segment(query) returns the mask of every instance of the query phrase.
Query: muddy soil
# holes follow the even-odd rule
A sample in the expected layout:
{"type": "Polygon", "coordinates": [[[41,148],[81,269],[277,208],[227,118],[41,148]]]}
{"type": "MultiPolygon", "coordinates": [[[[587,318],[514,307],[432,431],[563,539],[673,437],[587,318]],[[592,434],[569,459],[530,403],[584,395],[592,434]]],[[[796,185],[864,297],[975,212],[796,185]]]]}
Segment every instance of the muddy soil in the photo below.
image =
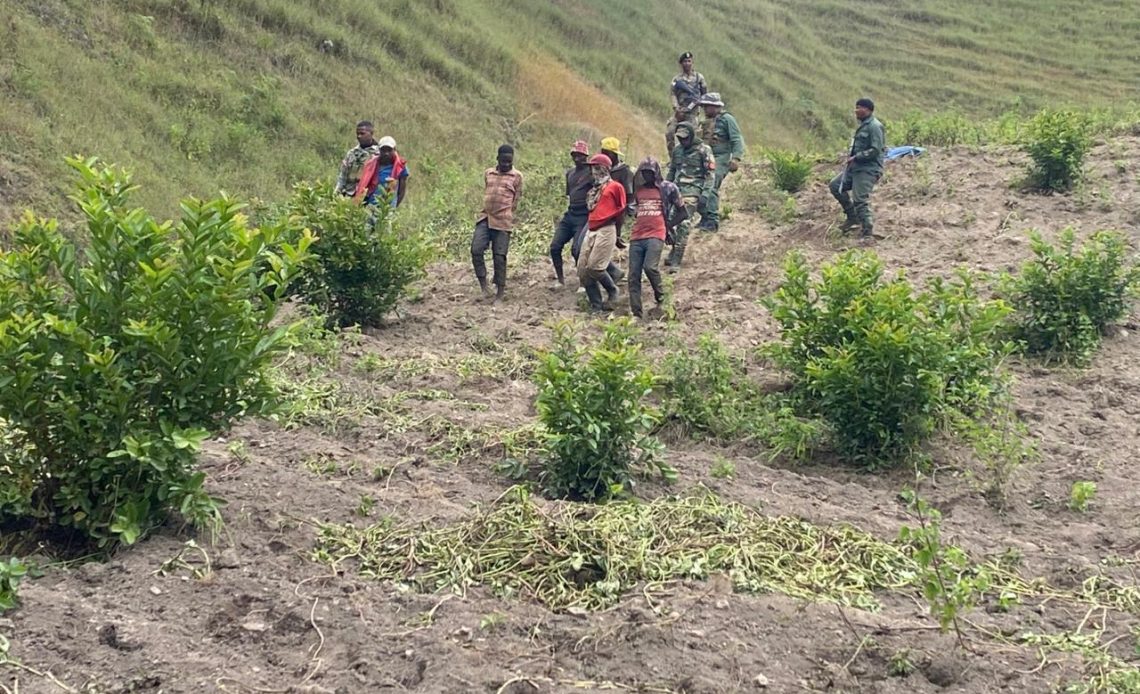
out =
{"type": "MultiPolygon", "coordinates": [[[[204,461],[213,493],[227,499],[225,534],[215,543],[172,526],[105,562],[53,568],[21,589],[23,605],[0,621],[13,657],[30,669],[0,666],[0,685],[19,692],[560,692],[610,689],[663,692],[1044,692],[1087,678],[1079,659],[999,642],[973,630],[967,653],[928,616],[925,604],[907,596],[885,595],[878,613],[798,601],[783,596],[734,593],[719,581],[674,583],[650,594],[635,591],[607,612],[558,615],[529,600],[502,600],[475,586],[463,596],[415,593],[312,562],[316,522],[366,522],[387,515],[435,524],[458,520],[499,497],[511,483],[496,467],[504,455],[496,434],[532,423],[535,390],[524,369],[527,351],[550,343],[550,321],[581,315],[575,292],[548,290],[549,261],[513,261],[509,301],[493,308],[476,302],[468,266],[442,262],[390,326],[346,342],[333,370],[343,395],[338,409],[299,427],[252,420],[210,445],[204,461]],[[891,674],[901,653],[914,671],[891,674]]],[[[1017,411],[1038,443],[1041,459],[1014,478],[1006,509],[996,511],[981,494],[976,463],[952,446],[935,451],[936,472],[923,478],[924,495],[944,512],[944,534],[979,558],[1019,552],[1024,574],[1068,589],[1103,571],[1135,588],[1140,549],[1140,337],[1133,317],[1110,336],[1088,369],[1050,369],[1015,362],[1017,411]],[[1070,485],[1077,480],[1094,480],[1099,489],[1087,514],[1067,509],[1070,485]]],[[[880,257],[915,280],[948,275],[959,265],[986,272],[1014,268],[1029,256],[1026,231],[1120,229],[1140,243],[1140,139],[1125,138],[1096,146],[1087,183],[1071,195],[1033,196],[1014,189],[1025,161],[1010,149],[933,151],[924,159],[893,164],[874,197],[880,257]]],[[[781,224],[749,210],[756,171],[739,173],[727,197],[736,210],[716,234],[695,237],[687,267],[675,280],[677,322],[647,321],[642,328],[651,353],[659,356],[673,337],[691,343],[710,330],[735,349],[750,349],[776,334],[758,299],[776,287],[784,254],[795,247],[816,262],[857,244],[836,234],[839,218],[820,169],[811,187],[797,196],[797,218],[781,224]]],[[[665,455],[680,474],[677,491],[705,484],[726,498],[822,524],[850,523],[889,540],[908,521],[897,492],[914,481],[910,470],[869,476],[830,458],[797,465],[769,458],[766,451],[673,440],[665,455]],[[715,479],[709,472],[720,458],[736,464],[734,479],[715,479]]],[[[1076,607],[1023,605],[1006,614],[979,610],[970,618],[991,633],[1073,631],[1087,616],[1086,631],[1100,622],[1076,607]]],[[[1121,638],[1112,652],[1135,659],[1135,639],[1121,638]]],[[[651,497],[671,490],[651,483],[637,493],[651,497]]],[[[582,322],[583,340],[599,331],[597,323],[582,322]]],[[[1136,616],[1114,626],[1118,634],[1137,624],[1136,616]]]]}

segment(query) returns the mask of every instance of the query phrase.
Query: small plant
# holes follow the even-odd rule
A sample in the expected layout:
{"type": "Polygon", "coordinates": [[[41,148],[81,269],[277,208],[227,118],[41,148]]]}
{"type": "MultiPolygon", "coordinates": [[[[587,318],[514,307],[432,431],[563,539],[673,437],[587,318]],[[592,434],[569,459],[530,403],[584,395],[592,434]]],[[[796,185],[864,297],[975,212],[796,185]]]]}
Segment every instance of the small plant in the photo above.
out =
{"type": "Polygon", "coordinates": [[[332,457],[325,454],[319,454],[303,461],[303,465],[308,471],[317,476],[321,477],[334,475],[339,471],[339,467],[336,462],[332,457]]]}
{"type": "Polygon", "coordinates": [[[376,499],[368,494],[362,494],[355,510],[356,515],[360,517],[369,517],[376,503],[376,499]]]}
{"type": "Polygon", "coordinates": [[[811,174],[813,164],[812,160],[798,153],[787,152],[778,150],[770,150],[765,153],[770,166],[773,184],[778,189],[788,193],[795,193],[801,191],[811,174]]]}
{"type": "Polygon", "coordinates": [[[989,588],[990,583],[989,574],[983,570],[971,571],[967,555],[959,548],[942,544],[940,523],[942,514],[909,489],[900,494],[919,525],[916,529],[905,525],[900,530],[899,541],[913,547],[913,557],[919,568],[919,578],[924,596],[929,603],[931,614],[938,619],[941,630],[945,633],[952,626],[962,647],[967,649],[959,624],[959,616],[973,608],[989,588]]]}
{"type": "Polygon", "coordinates": [[[539,390],[536,404],[540,420],[545,428],[547,462],[540,477],[548,493],[554,496],[590,500],[601,500],[624,492],[631,481],[631,472],[637,467],[654,466],[669,480],[677,473],[656,458],[661,446],[649,433],[659,421],[659,413],[644,400],[652,391],[655,378],[634,338],[634,333],[627,320],[607,324],[601,344],[591,350],[582,349],[569,323],[556,326],[552,349],[541,358],[535,377],[539,390]]]}
{"type": "Polygon", "coordinates": [[[678,343],[673,346],[663,363],[664,406],[669,417],[688,432],[697,433],[716,439],[726,440],[738,436],[747,425],[750,407],[755,401],[758,394],[754,384],[747,380],[743,360],[729,353],[713,334],[704,334],[699,339],[695,350],[678,343]]]}
{"type": "Polygon", "coordinates": [[[242,464],[249,464],[252,459],[247,446],[245,442],[241,440],[236,440],[229,443],[226,448],[232,459],[242,464]]]}
{"type": "Polygon", "coordinates": [[[916,667],[911,658],[912,655],[910,649],[900,649],[892,654],[888,663],[888,674],[893,677],[904,677],[908,676],[914,672],[916,667]]]}
{"type": "Polygon", "coordinates": [[[18,558],[13,556],[4,561],[0,559],[0,614],[15,607],[18,601],[18,586],[29,571],[29,567],[18,558]]]}
{"type": "Polygon", "coordinates": [[[1002,275],[1001,291],[1015,309],[1010,326],[1012,334],[1026,353],[1086,364],[1099,345],[1101,335],[1107,326],[1127,315],[1130,299],[1140,287],[1140,266],[1128,260],[1125,239],[1119,234],[1101,231],[1093,235],[1079,250],[1075,249],[1075,236],[1072,229],[1065,229],[1059,236],[1057,245],[1048,244],[1036,231],[1031,234],[1031,247],[1035,258],[1025,263],[1018,275],[1002,275]]]}
{"type": "Polygon", "coordinates": [[[732,479],[736,473],[736,467],[733,462],[719,455],[714,464],[710,470],[710,475],[717,479],[732,479]]]}
{"type": "Polygon", "coordinates": [[[902,276],[884,281],[882,264],[874,254],[852,251],[823,267],[819,281],[813,281],[805,258],[794,252],[785,263],[785,280],[775,294],[764,302],[781,328],[782,341],[764,346],[763,352],[788,371],[793,381],[792,401],[802,416],[818,417],[828,424],[836,448],[868,467],[903,461],[947,421],[952,411],[971,416],[988,406],[1003,386],[996,373],[1009,347],[994,340],[1009,309],[1001,302],[980,300],[970,275],[961,272],[955,282],[934,281],[927,291],[918,292],[902,276]]]}
{"type": "Polygon", "coordinates": [[[1033,162],[1028,183],[1034,188],[1045,191],[1068,191],[1082,175],[1084,158],[1091,145],[1085,117],[1075,112],[1044,110],[1028,123],[1022,147],[1030,156],[1033,162]]]}
{"type": "Polygon", "coordinates": [[[1097,491],[1097,485],[1091,481],[1077,481],[1072,484],[1068,506],[1070,509],[1081,513],[1087,512],[1090,504],[1093,500],[1097,491]]]}
{"type": "Polygon", "coordinates": [[[300,183],[295,189],[292,197],[277,214],[295,228],[311,229],[318,239],[312,248],[314,260],[300,282],[296,294],[341,326],[353,325],[376,326],[392,310],[414,282],[422,277],[431,249],[420,234],[401,230],[400,225],[390,218],[390,208],[384,203],[369,209],[353,201],[334,196],[326,187],[300,183]]]}
{"type": "Polygon", "coordinates": [[[984,493],[991,505],[1000,510],[1006,503],[1009,484],[1018,470],[1024,463],[1033,459],[1038,452],[1025,424],[1016,417],[1010,391],[1006,387],[997,397],[992,408],[988,411],[975,417],[970,417],[958,412],[951,412],[950,429],[972,447],[975,458],[980,462],[985,472],[984,493]]]}
{"type": "Polygon", "coordinates": [[[311,236],[304,232],[288,243],[284,226],[249,228],[238,204],[228,199],[183,201],[180,221],[159,223],[144,210],[128,207],[133,187],[129,175],[88,160],[68,160],[83,180],[75,199],[87,224],[80,244],[62,235],[56,222],[26,215],[14,234],[14,245],[0,255],[0,412],[8,444],[0,448],[0,524],[17,521],[47,529],[72,529],[103,548],[116,543],[131,544],[175,511],[194,526],[216,530],[221,521],[217,501],[204,490],[205,473],[196,470],[197,451],[209,433],[223,431],[239,416],[271,412],[275,393],[267,374],[271,361],[287,347],[292,326],[271,327],[278,309],[267,291],[279,298],[303,263],[311,236]]]}
{"type": "Polygon", "coordinates": [[[506,621],[506,615],[499,612],[493,612],[482,616],[479,623],[479,630],[486,632],[493,632],[498,630],[506,621]]]}

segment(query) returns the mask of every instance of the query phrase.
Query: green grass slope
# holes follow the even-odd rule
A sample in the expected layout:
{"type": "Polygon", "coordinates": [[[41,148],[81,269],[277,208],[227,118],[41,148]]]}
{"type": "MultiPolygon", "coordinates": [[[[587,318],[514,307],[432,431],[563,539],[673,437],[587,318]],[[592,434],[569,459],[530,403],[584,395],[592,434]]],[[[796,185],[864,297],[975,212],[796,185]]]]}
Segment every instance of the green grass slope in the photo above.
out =
{"type": "Polygon", "coordinates": [[[415,174],[408,214],[440,223],[469,214],[478,197],[477,168],[488,165],[500,140],[512,141],[545,202],[557,197],[557,169],[569,138],[614,133],[627,139],[629,154],[660,153],[659,133],[667,114],[667,89],[679,50],[692,50],[711,87],[723,93],[755,151],[758,146],[815,147],[840,143],[849,129],[849,103],[860,94],[874,95],[886,120],[911,110],[955,110],[978,116],[1057,103],[1103,106],[1135,98],[1140,78],[1140,11],[1133,0],[1087,0],[1077,9],[1062,0],[862,0],[708,0],[698,4],[679,0],[421,0],[393,4],[372,0],[0,0],[0,93],[0,220],[29,205],[53,214],[65,207],[68,185],[63,156],[80,152],[118,162],[134,171],[143,188],[138,201],[170,214],[183,194],[207,195],[222,189],[241,196],[280,197],[296,179],[333,175],[357,119],[368,116],[398,140],[415,174]]]}

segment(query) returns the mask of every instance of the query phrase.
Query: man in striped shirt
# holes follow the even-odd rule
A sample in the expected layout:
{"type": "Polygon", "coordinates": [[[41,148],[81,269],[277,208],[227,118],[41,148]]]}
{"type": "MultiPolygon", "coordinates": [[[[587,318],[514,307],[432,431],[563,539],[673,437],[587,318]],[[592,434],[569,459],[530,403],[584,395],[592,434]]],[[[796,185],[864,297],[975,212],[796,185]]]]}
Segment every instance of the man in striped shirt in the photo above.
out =
{"type": "Polygon", "coordinates": [[[522,194],[523,180],[521,173],[513,168],[514,149],[509,145],[505,144],[498,148],[497,166],[486,170],[484,174],[485,191],[483,208],[477,217],[471,248],[473,267],[484,298],[491,298],[486,276],[485,253],[489,246],[493,257],[493,269],[492,282],[495,286],[494,300],[498,302],[504,298],[507,266],[507,254],[510,242],[510,234],[513,229],[515,212],[522,194]]]}

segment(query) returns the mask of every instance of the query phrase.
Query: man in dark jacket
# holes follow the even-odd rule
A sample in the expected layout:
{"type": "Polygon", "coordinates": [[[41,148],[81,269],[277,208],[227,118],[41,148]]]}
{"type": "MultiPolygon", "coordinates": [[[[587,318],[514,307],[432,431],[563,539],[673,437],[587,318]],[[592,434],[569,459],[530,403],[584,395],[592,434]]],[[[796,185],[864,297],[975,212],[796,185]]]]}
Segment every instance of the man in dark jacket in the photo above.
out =
{"type": "Polygon", "coordinates": [[[589,147],[587,141],[579,140],[574,143],[570,153],[574,166],[565,172],[568,207],[556,229],[549,250],[556,277],[552,290],[564,287],[563,250],[586,225],[588,213],[587,196],[593,185],[593,177],[588,163],[589,147]]]}
{"type": "Polygon", "coordinates": [[[848,230],[860,225],[862,239],[870,239],[873,234],[873,219],[870,204],[870,197],[874,186],[882,175],[885,150],[885,132],[882,124],[874,116],[874,102],[868,98],[861,98],[856,102],[855,115],[859,123],[854,135],[843,172],[830,182],[830,192],[840,203],[847,217],[841,228],[848,230]]]}

